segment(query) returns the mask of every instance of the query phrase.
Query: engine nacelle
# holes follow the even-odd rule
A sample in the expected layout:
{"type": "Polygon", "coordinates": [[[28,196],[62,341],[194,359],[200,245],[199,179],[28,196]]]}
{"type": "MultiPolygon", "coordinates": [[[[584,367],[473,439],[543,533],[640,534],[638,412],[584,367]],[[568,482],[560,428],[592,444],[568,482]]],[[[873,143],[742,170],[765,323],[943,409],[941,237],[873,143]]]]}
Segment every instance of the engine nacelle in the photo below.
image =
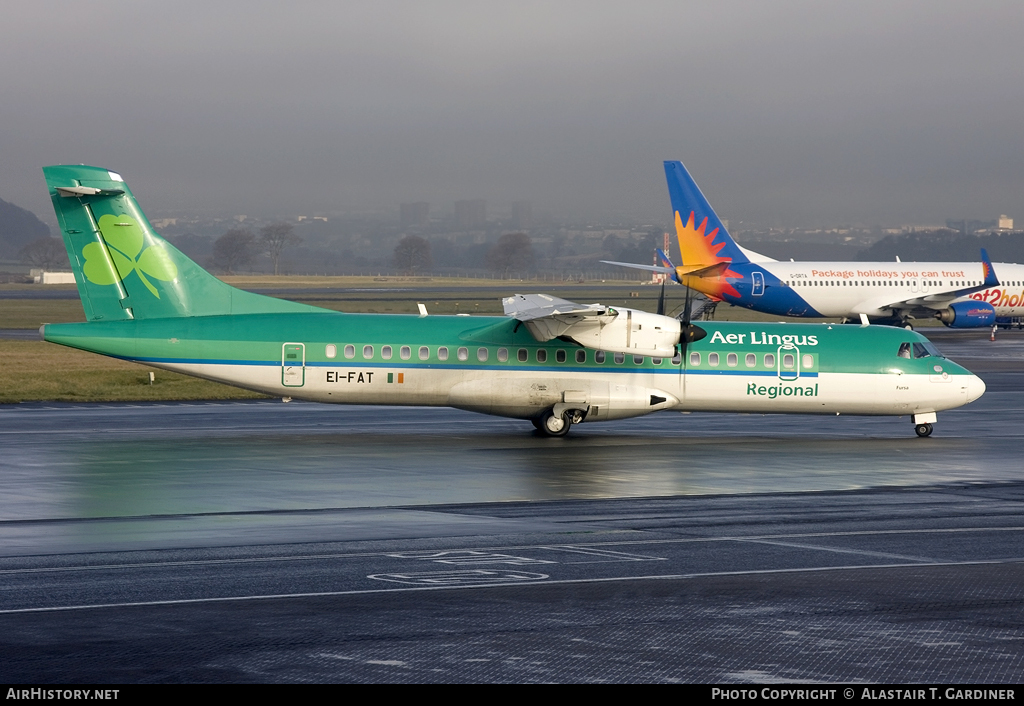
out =
{"type": "Polygon", "coordinates": [[[675,353],[675,349],[680,340],[681,322],[670,317],[632,309],[615,308],[617,315],[612,318],[605,316],[592,318],[574,325],[562,334],[585,347],[613,352],[671,358],[675,353]]]}
{"type": "Polygon", "coordinates": [[[952,303],[947,309],[939,311],[935,316],[945,325],[952,328],[964,328],[989,327],[995,323],[996,313],[994,308],[991,304],[981,301],[969,300],[952,303]]]}

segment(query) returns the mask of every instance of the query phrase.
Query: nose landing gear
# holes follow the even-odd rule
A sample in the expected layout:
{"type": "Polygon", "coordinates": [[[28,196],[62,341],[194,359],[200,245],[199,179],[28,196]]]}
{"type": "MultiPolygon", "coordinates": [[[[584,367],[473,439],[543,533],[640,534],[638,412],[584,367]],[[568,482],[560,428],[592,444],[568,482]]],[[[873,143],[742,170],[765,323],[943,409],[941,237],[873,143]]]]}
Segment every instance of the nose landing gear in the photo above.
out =
{"type": "Polygon", "coordinates": [[[921,413],[912,415],[912,421],[915,426],[915,432],[917,436],[922,438],[930,436],[933,430],[933,425],[937,419],[936,415],[933,411],[929,413],[921,413]]]}

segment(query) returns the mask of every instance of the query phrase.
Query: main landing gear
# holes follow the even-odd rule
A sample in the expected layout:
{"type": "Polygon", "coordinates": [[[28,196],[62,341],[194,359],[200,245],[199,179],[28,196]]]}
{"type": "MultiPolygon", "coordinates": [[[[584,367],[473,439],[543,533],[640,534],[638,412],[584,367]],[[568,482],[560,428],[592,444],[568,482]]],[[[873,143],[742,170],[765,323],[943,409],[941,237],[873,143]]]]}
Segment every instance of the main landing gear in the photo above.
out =
{"type": "Polygon", "coordinates": [[[923,423],[915,425],[915,432],[917,436],[922,438],[927,437],[931,435],[933,431],[933,425],[929,423],[923,423]]]}
{"type": "Polygon", "coordinates": [[[552,409],[546,411],[539,417],[531,420],[536,429],[547,436],[554,437],[565,436],[573,424],[581,423],[587,414],[583,410],[573,409],[560,410],[552,409]]]}

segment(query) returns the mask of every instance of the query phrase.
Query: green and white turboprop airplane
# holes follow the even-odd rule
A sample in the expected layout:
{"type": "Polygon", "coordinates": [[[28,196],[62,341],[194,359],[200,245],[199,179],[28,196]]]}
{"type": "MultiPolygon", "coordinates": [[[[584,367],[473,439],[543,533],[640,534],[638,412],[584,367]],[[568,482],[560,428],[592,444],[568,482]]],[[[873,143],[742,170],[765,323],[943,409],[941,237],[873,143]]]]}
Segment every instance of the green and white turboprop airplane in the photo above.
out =
{"type": "Polygon", "coordinates": [[[581,305],[540,294],[516,295],[503,301],[506,317],[349,314],[239,291],[215,278],[159,236],[150,225],[121,176],[105,169],[86,166],[51,166],[43,169],[88,322],[45,325],[40,330],[47,341],[287,398],[350,404],[446,406],[530,421],[544,434],[561,437],[576,423],[630,418],[662,410],[911,416],[918,435],[929,436],[938,411],[959,407],[982,396],[986,386],[977,376],[942,356],[921,334],[901,328],[818,324],[702,322],[700,326],[657,314],[596,304],[581,305]]]}

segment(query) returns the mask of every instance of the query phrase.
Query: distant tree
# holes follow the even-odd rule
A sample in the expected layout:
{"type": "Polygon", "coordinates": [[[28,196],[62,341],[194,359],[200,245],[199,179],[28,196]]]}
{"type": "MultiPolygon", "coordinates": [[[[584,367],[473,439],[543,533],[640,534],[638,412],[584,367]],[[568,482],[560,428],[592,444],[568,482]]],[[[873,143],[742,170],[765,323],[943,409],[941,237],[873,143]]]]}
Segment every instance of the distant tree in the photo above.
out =
{"type": "Polygon", "coordinates": [[[49,270],[70,267],[66,249],[61,239],[50,237],[41,237],[30,242],[21,249],[20,254],[23,260],[37,267],[49,270]]]}
{"type": "Polygon", "coordinates": [[[260,242],[274,263],[274,274],[279,275],[279,263],[281,255],[286,247],[301,242],[301,238],[294,233],[294,226],[287,223],[281,222],[264,226],[260,231],[260,242]]]}
{"type": "Polygon", "coordinates": [[[248,229],[236,228],[228,231],[214,242],[212,259],[215,266],[230,274],[235,270],[251,263],[255,255],[256,238],[248,229]]]}
{"type": "Polygon", "coordinates": [[[407,234],[396,246],[393,252],[393,261],[396,267],[405,272],[413,273],[419,270],[429,270],[432,264],[431,243],[422,237],[407,234]]]}
{"type": "Polygon", "coordinates": [[[563,255],[565,251],[567,236],[563,233],[558,231],[552,238],[549,253],[551,259],[555,259],[563,255]]]}
{"type": "Polygon", "coordinates": [[[618,236],[613,233],[609,233],[602,241],[602,247],[604,252],[613,255],[617,255],[621,247],[621,242],[618,236]]]}
{"type": "Polygon", "coordinates": [[[508,276],[511,271],[523,272],[532,269],[534,262],[534,255],[530,237],[524,233],[510,233],[501,236],[488,252],[487,257],[488,268],[500,274],[503,278],[508,276]]]}

